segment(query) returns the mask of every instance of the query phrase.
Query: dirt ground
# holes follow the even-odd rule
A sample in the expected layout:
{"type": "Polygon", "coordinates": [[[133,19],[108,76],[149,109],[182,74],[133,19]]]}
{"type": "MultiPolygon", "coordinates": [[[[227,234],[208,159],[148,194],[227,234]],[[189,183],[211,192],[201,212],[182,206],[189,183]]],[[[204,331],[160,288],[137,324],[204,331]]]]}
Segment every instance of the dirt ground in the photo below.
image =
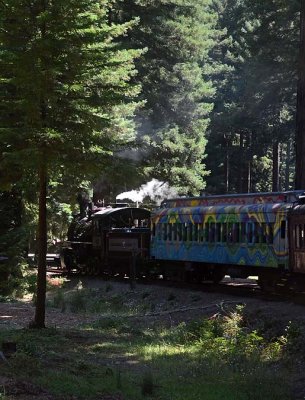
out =
{"type": "MultiPolygon", "coordinates": [[[[270,322],[271,336],[277,329],[282,329],[292,320],[305,329],[305,306],[295,304],[289,301],[274,300],[270,301],[258,298],[238,296],[212,292],[205,292],[204,287],[199,291],[138,283],[132,291],[128,282],[111,282],[96,278],[75,277],[64,284],[67,292],[82,289],[102,290],[105,295],[113,296],[115,294],[123,296],[125,309],[136,310],[138,305],[148,296],[154,305],[153,309],[145,311],[139,307],[139,313],[133,313],[130,317],[148,324],[162,323],[173,326],[181,322],[191,320],[205,316],[211,317],[219,312],[231,311],[236,305],[241,304],[245,306],[245,310],[251,317],[251,329],[256,329],[255,323],[259,327],[261,320],[270,322]]],[[[0,329],[19,329],[27,327],[33,318],[35,310],[30,297],[13,303],[0,303],[0,329]]],[[[103,318],[102,314],[74,313],[67,311],[63,313],[58,309],[47,307],[46,312],[46,326],[67,329],[77,328],[81,325],[103,318]]],[[[55,398],[35,387],[28,386],[23,382],[17,383],[0,377],[0,388],[5,386],[9,394],[9,399],[28,400],[32,399],[55,400],[55,398]]],[[[297,395],[292,398],[296,399],[305,398],[305,377],[298,375],[296,379],[296,389],[297,395]]],[[[114,395],[109,397],[101,397],[101,400],[123,400],[122,397],[114,395]]],[[[62,400],[74,400],[66,397],[62,400]]],[[[53,294],[47,294],[49,298],[53,294]]]]}
{"type": "MultiPolygon", "coordinates": [[[[102,290],[110,296],[117,294],[125,298],[124,305],[133,309],[142,302],[145,296],[149,296],[154,305],[153,311],[139,313],[138,318],[167,320],[172,324],[190,320],[202,316],[215,314],[221,309],[234,307],[238,304],[244,305],[247,312],[256,314],[258,318],[271,316],[272,321],[285,324],[292,320],[296,321],[305,327],[305,305],[299,305],[289,301],[281,301],[280,298],[269,300],[258,298],[246,297],[214,292],[205,292],[203,286],[202,291],[168,287],[155,285],[139,284],[132,290],[128,282],[110,282],[97,278],[75,277],[66,283],[65,287],[67,292],[76,290],[80,288],[102,290]]],[[[34,316],[35,309],[30,297],[13,303],[0,303],[0,329],[7,328],[14,328],[18,329],[27,327],[34,316]]],[[[46,323],[47,327],[66,328],[75,328],[79,325],[93,322],[103,315],[65,312],[63,317],[61,310],[47,307],[46,312],[46,323]]],[[[53,295],[48,293],[47,298],[53,295]]]]}

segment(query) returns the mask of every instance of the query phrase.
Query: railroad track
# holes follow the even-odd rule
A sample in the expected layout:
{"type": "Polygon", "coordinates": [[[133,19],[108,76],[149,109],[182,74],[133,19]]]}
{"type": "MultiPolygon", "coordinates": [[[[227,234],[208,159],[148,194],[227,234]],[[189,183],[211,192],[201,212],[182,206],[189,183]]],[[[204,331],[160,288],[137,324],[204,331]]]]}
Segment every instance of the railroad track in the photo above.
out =
{"type": "MultiPolygon", "coordinates": [[[[136,287],[137,283],[141,284],[150,285],[163,287],[187,289],[194,291],[200,291],[214,293],[221,293],[239,297],[243,297],[256,298],[265,301],[290,301],[296,304],[305,305],[305,288],[303,290],[292,285],[286,285],[280,282],[273,292],[264,292],[258,285],[256,277],[251,277],[248,279],[239,279],[226,276],[219,284],[214,284],[211,282],[204,282],[200,283],[192,282],[185,282],[177,280],[149,279],[138,279],[133,283],[136,287]]],[[[100,279],[117,282],[123,282],[132,287],[132,283],[128,277],[102,275],[88,276],[92,279],[100,279]]],[[[52,277],[67,276],[67,272],[52,263],[47,267],[47,274],[52,277]]],[[[84,274],[74,272],[73,271],[72,276],[87,276],[84,274]]]]}
{"type": "MultiPolygon", "coordinates": [[[[226,276],[220,284],[214,284],[211,282],[204,282],[200,283],[192,282],[185,282],[177,280],[149,279],[144,278],[136,280],[133,284],[136,286],[137,284],[157,286],[163,287],[174,288],[189,289],[194,291],[215,292],[221,292],[238,296],[246,295],[251,296],[256,296],[262,292],[255,279],[232,279],[226,276]]],[[[101,279],[116,282],[122,282],[130,286],[132,283],[128,277],[101,275],[93,276],[88,274],[88,278],[95,279],[101,279]]],[[[67,272],[53,266],[48,266],[47,271],[48,275],[56,277],[61,276],[67,276],[67,272]]],[[[74,277],[87,275],[76,272],[73,272],[70,276],[74,277]]]]}

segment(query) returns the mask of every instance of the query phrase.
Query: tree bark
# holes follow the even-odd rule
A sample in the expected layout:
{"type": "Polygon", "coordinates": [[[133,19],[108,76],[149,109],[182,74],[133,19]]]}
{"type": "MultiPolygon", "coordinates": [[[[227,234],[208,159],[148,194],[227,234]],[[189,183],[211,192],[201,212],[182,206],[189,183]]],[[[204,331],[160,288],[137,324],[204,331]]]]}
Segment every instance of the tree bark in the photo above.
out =
{"type": "Polygon", "coordinates": [[[300,28],[300,42],[298,74],[297,103],[296,128],[296,164],[295,187],[297,189],[305,189],[305,0],[301,0],[300,28]]]}
{"type": "Polygon", "coordinates": [[[230,162],[229,151],[230,143],[229,139],[225,136],[224,135],[225,143],[225,156],[224,169],[225,187],[225,193],[228,193],[229,191],[229,180],[230,166],[230,162]]]}
{"type": "Polygon", "coordinates": [[[38,231],[38,265],[37,288],[37,293],[35,315],[34,320],[29,326],[33,328],[45,328],[45,311],[46,289],[46,267],[47,245],[47,200],[47,166],[45,158],[42,156],[39,167],[39,208],[38,231]]]}
{"type": "Polygon", "coordinates": [[[245,185],[244,192],[246,193],[250,193],[251,189],[251,169],[252,165],[251,158],[249,157],[246,164],[245,175],[245,185]]]}
{"type": "Polygon", "coordinates": [[[290,140],[288,140],[286,152],[286,157],[285,174],[285,189],[287,192],[290,188],[290,165],[291,147],[290,140]]]}
{"type": "Polygon", "coordinates": [[[279,159],[279,144],[276,140],[273,144],[273,162],[272,181],[272,191],[274,192],[278,192],[279,190],[279,164],[280,166],[279,159]]]}
{"type": "MultiPolygon", "coordinates": [[[[29,326],[33,328],[45,328],[45,313],[46,291],[46,267],[47,245],[47,165],[46,149],[43,146],[40,150],[40,156],[38,168],[39,184],[39,205],[38,228],[38,270],[37,281],[36,306],[34,320],[29,326]]],[[[47,109],[45,97],[47,85],[47,79],[48,61],[46,55],[42,53],[41,58],[41,62],[44,70],[44,74],[42,80],[43,88],[41,92],[40,105],[40,112],[41,128],[44,133],[47,126],[47,109]]],[[[42,39],[46,39],[46,21],[43,19],[40,27],[42,39]]],[[[40,0],[41,12],[44,13],[47,9],[48,0],[40,0]]]]}
{"type": "Polygon", "coordinates": [[[241,194],[242,193],[244,189],[244,171],[246,160],[245,152],[244,139],[244,132],[241,132],[240,135],[240,142],[239,153],[241,160],[241,162],[240,167],[238,173],[239,175],[238,190],[241,194]]]}
{"type": "Polygon", "coordinates": [[[253,156],[252,152],[252,133],[248,131],[246,139],[246,152],[245,150],[246,159],[244,167],[244,175],[243,192],[245,193],[249,193],[251,189],[251,178],[252,160],[253,156]]]}

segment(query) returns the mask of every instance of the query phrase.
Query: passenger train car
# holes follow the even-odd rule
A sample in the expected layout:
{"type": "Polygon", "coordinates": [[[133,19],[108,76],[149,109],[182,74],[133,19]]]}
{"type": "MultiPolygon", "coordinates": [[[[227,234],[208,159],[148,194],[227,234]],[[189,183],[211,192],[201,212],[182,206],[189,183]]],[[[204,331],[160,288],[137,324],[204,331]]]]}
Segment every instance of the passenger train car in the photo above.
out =
{"type": "Polygon", "coordinates": [[[220,281],[226,274],[236,277],[247,277],[251,275],[259,276],[259,283],[268,290],[273,285],[282,273],[293,273],[303,275],[305,271],[305,204],[304,191],[292,191],[293,192],[245,194],[172,199],[164,202],[160,208],[152,213],[151,246],[150,254],[152,259],[157,260],[161,266],[164,274],[178,273],[188,279],[202,280],[211,279],[216,282],[220,281]]]}

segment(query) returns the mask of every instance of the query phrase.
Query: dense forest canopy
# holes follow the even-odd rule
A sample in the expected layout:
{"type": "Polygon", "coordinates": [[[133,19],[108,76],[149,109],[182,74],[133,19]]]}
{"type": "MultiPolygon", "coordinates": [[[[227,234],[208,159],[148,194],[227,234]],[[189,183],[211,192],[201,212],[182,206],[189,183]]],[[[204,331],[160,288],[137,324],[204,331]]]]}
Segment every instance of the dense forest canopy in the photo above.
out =
{"type": "MultiPolygon", "coordinates": [[[[140,96],[144,103],[136,113],[137,152],[135,151],[139,176],[139,186],[146,180],[154,178],[169,182],[183,195],[195,195],[202,192],[213,193],[223,193],[288,190],[293,188],[295,183],[295,134],[297,95],[300,22],[300,1],[261,0],[254,3],[250,1],[210,0],[192,1],[166,0],[162,1],[131,0],[116,3],[112,15],[113,20],[123,22],[131,18],[139,18],[139,22],[124,40],[125,45],[144,49],[144,54],[136,62],[137,73],[135,80],[142,88],[140,96]]],[[[124,185],[114,188],[117,192],[135,188],[137,179],[133,179],[130,185],[123,176],[124,185]]]]}
{"type": "MultiPolygon", "coordinates": [[[[40,277],[44,279],[47,236],[47,208],[53,231],[60,230],[52,222],[52,215],[68,221],[71,210],[69,205],[81,186],[83,190],[95,184],[102,196],[113,201],[120,192],[136,188],[149,180],[158,179],[169,184],[181,195],[197,195],[201,193],[226,193],[291,189],[302,168],[304,126],[302,117],[305,58],[300,39],[300,25],[305,9],[303,0],[175,0],[5,0],[0,3],[0,188],[0,215],[6,215],[6,230],[0,232],[0,252],[7,252],[8,242],[23,252],[30,236],[34,237],[38,223],[40,277]],[[8,200],[16,211],[7,214],[8,200]],[[17,245],[22,230],[22,244],[17,245]]],[[[296,180],[298,188],[303,186],[302,180],[296,180]]]]}

